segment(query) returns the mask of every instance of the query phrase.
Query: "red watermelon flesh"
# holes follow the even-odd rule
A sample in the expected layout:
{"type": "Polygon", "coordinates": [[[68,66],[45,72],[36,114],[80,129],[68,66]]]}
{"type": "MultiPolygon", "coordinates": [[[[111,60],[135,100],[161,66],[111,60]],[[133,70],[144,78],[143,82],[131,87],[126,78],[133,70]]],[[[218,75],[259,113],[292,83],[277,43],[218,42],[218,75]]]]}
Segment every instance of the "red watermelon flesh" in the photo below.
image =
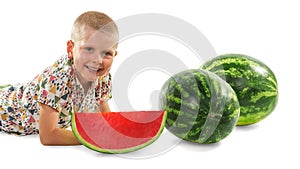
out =
{"type": "Polygon", "coordinates": [[[164,111],[135,111],[133,112],[113,112],[91,113],[74,113],[72,117],[72,129],[75,135],[82,144],[93,150],[101,152],[110,153],[124,153],[133,151],[144,147],[150,144],[157,139],[163,130],[166,117],[164,111]]]}

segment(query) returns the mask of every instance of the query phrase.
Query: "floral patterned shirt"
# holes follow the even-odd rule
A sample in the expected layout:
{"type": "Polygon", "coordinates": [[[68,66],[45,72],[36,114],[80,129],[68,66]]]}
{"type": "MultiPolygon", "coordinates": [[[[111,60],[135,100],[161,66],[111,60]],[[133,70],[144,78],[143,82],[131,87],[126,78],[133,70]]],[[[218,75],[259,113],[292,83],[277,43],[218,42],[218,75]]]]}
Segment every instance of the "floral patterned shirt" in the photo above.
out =
{"type": "Polygon", "coordinates": [[[108,73],[98,78],[91,86],[86,95],[83,88],[75,76],[74,69],[73,59],[69,59],[67,55],[63,55],[51,66],[47,68],[33,79],[33,80],[26,84],[19,84],[13,85],[0,89],[0,131],[22,135],[38,134],[39,108],[39,102],[47,105],[55,109],[59,112],[59,120],[57,126],[60,128],[65,128],[70,127],[71,117],[72,112],[97,111],[94,107],[97,107],[97,105],[107,101],[111,98],[111,75],[108,73]]]}

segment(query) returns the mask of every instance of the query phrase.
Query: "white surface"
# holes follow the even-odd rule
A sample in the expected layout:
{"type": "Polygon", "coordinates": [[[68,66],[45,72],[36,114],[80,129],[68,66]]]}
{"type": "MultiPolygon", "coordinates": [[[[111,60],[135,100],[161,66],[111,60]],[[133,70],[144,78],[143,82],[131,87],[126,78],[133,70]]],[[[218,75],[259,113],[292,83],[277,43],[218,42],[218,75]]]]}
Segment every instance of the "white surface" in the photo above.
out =
{"type": "MultiPolygon", "coordinates": [[[[73,20],[80,13],[87,10],[97,10],[105,12],[113,18],[117,19],[135,14],[150,12],[172,15],[182,19],[197,27],[208,39],[218,54],[231,53],[240,53],[252,56],[265,62],[274,72],[278,79],[280,98],[275,111],[266,119],[259,123],[252,126],[237,128],[226,138],[219,143],[210,145],[198,145],[182,142],[166,152],[152,157],[138,160],[115,155],[103,154],[91,151],[83,146],[47,147],[41,145],[37,136],[18,137],[4,134],[0,134],[0,168],[40,168],[44,167],[51,168],[85,168],[89,167],[106,168],[119,168],[123,167],[138,168],[167,167],[185,168],[190,166],[194,168],[270,168],[274,167],[291,169],[300,167],[298,159],[300,150],[299,141],[299,111],[298,107],[299,97],[299,91],[297,82],[299,62],[295,61],[300,55],[299,46],[300,33],[299,18],[300,14],[299,5],[296,0],[274,1],[236,1],[232,0],[228,1],[215,0],[207,1],[179,1],[169,0],[133,1],[129,0],[123,1],[108,0],[104,1],[99,0],[83,1],[54,1],[12,0],[0,2],[0,19],[1,23],[0,34],[1,65],[0,70],[1,83],[8,83],[25,82],[34,77],[36,73],[53,62],[56,58],[64,52],[73,20]]],[[[140,100],[133,100],[139,110],[144,106],[149,109],[149,93],[136,92],[132,89],[140,84],[148,85],[140,73],[132,84],[129,97],[136,98],[137,95],[144,98],[140,99],[141,104],[135,103],[140,100]]],[[[131,50],[145,49],[142,43],[135,43],[131,50]]],[[[119,57],[126,56],[126,51],[119,50],[119,57]]],[[[153,84],[142,88],[154,90],[153,84]]],[[[116,68],[119,64],[116,57],[116,68]]],[[[191,62],[190,67],[196,67],[191,62]]]]}

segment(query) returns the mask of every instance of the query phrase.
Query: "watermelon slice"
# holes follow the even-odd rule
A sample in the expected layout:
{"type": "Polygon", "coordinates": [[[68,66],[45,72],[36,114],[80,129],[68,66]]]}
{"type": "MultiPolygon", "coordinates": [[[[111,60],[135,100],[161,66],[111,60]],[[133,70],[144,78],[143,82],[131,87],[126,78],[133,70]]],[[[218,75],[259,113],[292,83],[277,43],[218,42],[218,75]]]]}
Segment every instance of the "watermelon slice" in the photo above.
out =
{"type": "Polygon", "coordinates": [[[74,134],[81,143],[87,147],[95,151],[106,153],[125,153],[134,151],[142,148],[152,143],[159,137],[163,130],[165,122],[166,117],[166,113],[163,111],[134,111],[132,112],[108,112],[86,113],[73,113],[72,118],[72,130],[74,134]]]}

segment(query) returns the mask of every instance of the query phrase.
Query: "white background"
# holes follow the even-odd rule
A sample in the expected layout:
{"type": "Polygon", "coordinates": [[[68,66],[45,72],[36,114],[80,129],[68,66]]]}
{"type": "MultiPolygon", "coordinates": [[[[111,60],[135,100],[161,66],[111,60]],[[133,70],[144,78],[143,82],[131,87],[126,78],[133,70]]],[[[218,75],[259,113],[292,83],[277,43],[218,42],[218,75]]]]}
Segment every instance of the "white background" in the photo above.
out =
{"type": "MultiPolygon", "coordinates": [[[[0,73],[0,84],[9,83],[26,82],[64,53],[72,24],[75,18],[81,13],[88,10],[98,10],[106,13],[114,19],[119,19],[136,14],[151,12],[171,15],[183,19],[196,27],[203,33],[213,46],[217,54],[232,53],[241,53],[255,57],[266,63],[274,72],[277,77],[280,95],[278,104],[274,112],[266,119],[257,124],[246,127],[238,127],[226,138],[219,143],[210,145],[198,145],[182,142],[166,152],[149,158],[135,159],[120,156],[97,153],[81,146],[47,147],[41,145],[37,136],[18,137],[4,134],[0,134],[0,168],[81,168],[95,167],[100,168],[150,168],[154,167],[183,168],[256,168],[299,168],[299,154],[300,150],[299,141],[299,109],[297,105],[299,101],[299,93],[297,80],[299,71],[296,59],[299,55],[300,30],[299,19],[300,14],[299,5],[296,0],[273,1],[255,0],[248,1],[228,0],[192,1],[158,0],[145,1],[133,0],[120,1],[112,0],[83,0],[57,1],[11,0],[0,2],[0,56],[1,60],[0,73]]],[[[148,91],[159,90],[161,82],[155,82],[148,86],[151,78],[160,77],[159,72],[145,72],[136,76],[129,90],[129,95],[136,109],[149,109],[151,102],[148,91]],[[143,88],[135,90],[135,86],[142,86],[143,88]],[[150,76],[145,83],[145,76],[150,76]],[[143,94],[141,89],[146,90],[143,94]],[[136,100],[137,96],[142,97],[136,100]]],[[[119,55],[115,60],[112,74],[117,68],[118,64],[127,56],[129,51],[134,52],[141,50],[155,48],[155,37],[143,37],[139,39],[132,39],[125,50],[120,44],[119,55]]],[[[199,63],[195,62],[189,62],[185,55],[181,57],[192,68],[197,68],[199,63]]],[[[173,51],[167,45],[160,50],[173,51]]],[[[114,104],[110,103],[113,110],[115,110],[114,104]]]]}

